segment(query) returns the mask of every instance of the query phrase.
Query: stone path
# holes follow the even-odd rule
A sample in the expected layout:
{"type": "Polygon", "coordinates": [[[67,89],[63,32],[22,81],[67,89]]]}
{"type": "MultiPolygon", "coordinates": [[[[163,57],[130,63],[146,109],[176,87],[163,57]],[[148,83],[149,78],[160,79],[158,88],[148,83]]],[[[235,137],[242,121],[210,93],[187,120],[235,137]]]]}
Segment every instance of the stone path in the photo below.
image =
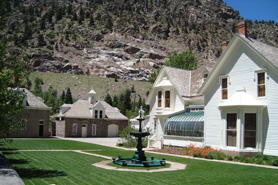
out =
{"type": "Polygon", "coordinates": [[[124,168],[119,168],[112,166],[111,166],[107,164],[111,162],[111,160],[104,160],[106,161],[101,161],[97,163],[92,164],[97,167],[103,168],[109,170],[125,171],[140,172],[148,172],[146,173],[160,172],[169,171],[182,170],[186,169],[186,165],[184,164],[174,162],[166,161],[166,163],[170,164],[170,167],[168,168],[164,167],[166,168],[155,169],[147,168],[142,167],[142,169],[138,169],[124,168]]]}

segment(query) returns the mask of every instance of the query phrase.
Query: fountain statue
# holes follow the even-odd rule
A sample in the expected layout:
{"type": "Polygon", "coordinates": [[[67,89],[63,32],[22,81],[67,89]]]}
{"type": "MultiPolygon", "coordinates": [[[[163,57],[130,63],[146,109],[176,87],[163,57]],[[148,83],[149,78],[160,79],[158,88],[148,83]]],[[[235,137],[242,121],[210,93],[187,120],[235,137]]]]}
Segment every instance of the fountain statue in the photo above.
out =
{"type": "Polygon", "coordinates": [[[135,153],[132,158],[122,158],[122,156],[120,154],[116,160],[116,158],[112,158],[114,164],[116,164],[124,166],[135,166],[140,167],[140,166],[144,167],[159,166],[164,166],[166,162],[165,163],[165,158],[161,158],[163,159],[161,160],[154,159],[154,156],[151,156],[151,158],[147,158],[145,155],[143,148],[142,142],[142,138],[150,135],[150,133],[148,132],[142,132],[141,124],[144,119],[143,117],[144,113],[144,112],[141,105],[141,107],[139,111],[139,118],[137,119],[139,122],[139,132],[132,132],[129,134],[137,138],[138,138],[137,144],[135,153]]]}

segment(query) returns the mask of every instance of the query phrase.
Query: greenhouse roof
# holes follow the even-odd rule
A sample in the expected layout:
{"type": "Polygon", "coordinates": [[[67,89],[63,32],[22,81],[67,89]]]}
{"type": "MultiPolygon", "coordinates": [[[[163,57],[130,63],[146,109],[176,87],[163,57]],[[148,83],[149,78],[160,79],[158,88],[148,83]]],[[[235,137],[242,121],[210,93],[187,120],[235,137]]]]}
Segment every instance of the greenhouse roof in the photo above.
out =
{"type": "Polygon", "coordinates": [[[167,135],[185,136],[188,137],[203,137],[204,129],[204,113],[203,111],[200,111],[196,112],[186,112],[176,115],[173,116],[167,119],[164,126],[164,134],[167,135]]]}

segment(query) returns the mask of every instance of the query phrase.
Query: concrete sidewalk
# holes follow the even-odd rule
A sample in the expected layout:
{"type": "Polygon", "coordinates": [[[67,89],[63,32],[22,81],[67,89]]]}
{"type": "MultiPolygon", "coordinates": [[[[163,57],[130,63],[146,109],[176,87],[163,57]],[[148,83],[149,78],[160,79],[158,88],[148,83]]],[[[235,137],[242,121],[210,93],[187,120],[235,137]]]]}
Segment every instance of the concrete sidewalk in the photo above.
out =
{"type": "Polygon", "coordinates": [[[107,138],[67,138],[59,137],[55,136],[54,138],[66,140],[77,141],[82,142],[95,144],[107,146],[112,147],[116,147],[116,144],[122,139],[119,137],[109,138],[105,137],[107,138]]]}
{"type": "Polygon", "coordinates": [[[14,170],[9,162],[0,151],[0,185],[24,185],[23,181],[22,180],[19,176],[18,173],[14,170]]]}

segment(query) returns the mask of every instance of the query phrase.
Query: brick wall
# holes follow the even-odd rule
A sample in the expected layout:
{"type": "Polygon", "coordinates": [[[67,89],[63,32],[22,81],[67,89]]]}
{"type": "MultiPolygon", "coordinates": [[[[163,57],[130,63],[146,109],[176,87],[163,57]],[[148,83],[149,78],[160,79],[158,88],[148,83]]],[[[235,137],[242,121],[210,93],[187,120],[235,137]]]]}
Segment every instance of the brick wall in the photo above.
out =
{"type": "Polygon", "coordinates": [[[112,124],[118,125],[119,131],[119,132],[125,127],[128,125],[128,120],[120,120],[100,119],[92,119],[72,118],[65,118],[65,137],[82,137],[82,125],[87,125],[87,137],[107,137],[108,135],[108,126],[112,124]],[[74,136],[72,132],[73,130],[73,124],[76,123],[77,125],[77,135],[74,136]],[[96,124],[96,136],[92,136],[92,124],[96,124]]]}

